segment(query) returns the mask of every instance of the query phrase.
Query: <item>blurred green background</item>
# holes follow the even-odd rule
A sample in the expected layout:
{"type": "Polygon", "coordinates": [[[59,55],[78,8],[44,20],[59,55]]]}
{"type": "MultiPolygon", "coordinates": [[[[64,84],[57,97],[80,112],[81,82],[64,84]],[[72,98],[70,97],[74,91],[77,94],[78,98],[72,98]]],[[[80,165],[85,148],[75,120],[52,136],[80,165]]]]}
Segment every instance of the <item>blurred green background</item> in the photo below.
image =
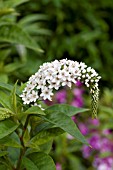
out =
{"type": "MultiPolygon", "coordinates": [[[[1,0],[0,3],[0,81],[2,82],[14,84],[18,78],[18,84],[27,81],[29,77],[37,71],[40,64],[44,62],[65,58],[85,62],[89,66],[93,67],[102,77],[99,87],[100,87],[100,94],[99,113],[100,125],[98,128],[97,133],[101,135],[102,130],[107,129],[113,130],[112,120],[113,116],[113,71],[113,0],[65,0],[1,0]]],[[[86,162],[84,158],[82,158],[79,144],[72,141],[67,144],[66,138],[61,136],[55,143],[56,152],[52,153],[55,161],[62,163],[64,160],[63,170],[76,170],[93,169],[92,164],[93,156],[86,162]],[[68,148],[69,143],[69,150],[65,152],[61,149],[63,144],[58,141],[64,141],[63,146],[64,148],[68,148]],[[59,154],[65,157],[63,160],[58,160],[59,154]],[[57,147],[58,142],[61,147],[57,147]],[[68,161],[71,162],[68,167],[68,161]]],[[[84,106],[89,107],[89,99],[86,92],[84,95],[84,106]]],[[[79,120],[86,124],[89,115],[82,115],[79,120]]],[[[113,139],[110,135],[110,140],[113,139]]]]}

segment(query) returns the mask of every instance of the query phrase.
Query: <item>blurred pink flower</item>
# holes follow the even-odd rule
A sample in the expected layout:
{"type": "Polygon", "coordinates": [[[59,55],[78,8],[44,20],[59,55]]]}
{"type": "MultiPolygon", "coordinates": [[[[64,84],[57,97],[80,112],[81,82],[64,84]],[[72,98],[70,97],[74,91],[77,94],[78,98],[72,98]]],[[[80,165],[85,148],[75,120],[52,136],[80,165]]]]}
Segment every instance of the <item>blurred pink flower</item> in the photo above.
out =
{"type": "Polygon", "coordinates": [[[92,147],[92,148],[97,150],[101,149],[101,139],[100,135],[96,134],[94,134],[89,140],[88,139],[89,143],[92,147]]]}
{"type": "Polygon", "coordinates": [[[86,145],[84,145],[82,149],[82,153],[84,158],[88,158],[91,154],[92,150],[92,148],[86,145]]]}
{"type": "Polygon", "coordinates": [[[112,152],[113,150],[113,143],[107,138],[103,138],[101,141],[101,150],[99,151],[104,152],[112,152]]]}
{"type": "Polygon", "coordinates": [[[72,106],[79,107],[83,107],[83,99],[81,98],[77,98],[73,99],[73,100],[71,104],[72,106]]]}
{"type": "Polygon", "coordinates": [[[98,170],[113,170],[113,157],[109,157],[101,158],[97,157],[97,159],[96,157],[93,163],[93,166],[98,170]]]}
{"type": "Polygon", "coordinates": [[[112,133],[113,132],[109,129],[104,129],[102,133],[105,135],[108,135],[112,133]]]}
{"type": "Polygon", "coordinates": [[[73,94],[78,97],[82,97],[83,93],[83,89],[75,88],[73,90],[73,94]]]}
{"type": "Polygon", "coordinates": [[[57,162],[56,165],[56,170],[62,170],[61,164],[57,162]]]}
{"type": "Polygon", "coordinates": [[[59,103],[66,103],[66,90],[64,89],[59,91],[55,94],[55,96],[58,104],[59,103]]]}
{"type": "Polygon", "coordinates": [[[88,128],[85,124],[81,123],[79,123],[78,126],[80,130],[83,135],[87,135],[88,133],[88,128]]]}
{"type": "Polygon", "coordinates": [[[77,87],[81,87],[83,84],[79,81],[77,81],[76,85],[77,87]]]}
{"type": "Polygon", "coordinates": [[[89,119],[89,123],[95,126],[99,126],[99,124],[100,124],[98,119],[89,119]]]}

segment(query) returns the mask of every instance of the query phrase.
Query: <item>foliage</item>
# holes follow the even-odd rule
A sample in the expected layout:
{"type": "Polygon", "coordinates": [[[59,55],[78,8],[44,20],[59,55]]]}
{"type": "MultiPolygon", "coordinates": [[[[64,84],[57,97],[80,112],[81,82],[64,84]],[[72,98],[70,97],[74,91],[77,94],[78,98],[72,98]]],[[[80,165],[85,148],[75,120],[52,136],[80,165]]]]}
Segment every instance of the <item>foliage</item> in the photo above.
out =
{"type": "MultiPolygon", "coordinates": [[[[17,80],[19,77],[22,81],[23,80],[36,69],[37,69],[38,63],[36,62],[35,66],[31,67],[33,63],[34,64],[37,59],[37,57],[32,57],[28,55],[28,52],[33,51],[38,55],[44,51],[40,48],[39,41],[38,43],[37,38],[42,36],[43,34],[45,35],[49,34],[49,31],[45,29],[44,28],[42,33],[40,30],[42,25],[37,23],[41,20],[42,21],[47,20],[46,16],[42,14],[30,14],[27,16],[21,16],[21,14],[17,12],[17,7],[20,5],[25,4],[26,0],[17,1],[12,0],[8,0],[6,1],[0,1],[0,80],[3,82],[9,82],[7,81],[13,82],[17,80]],[[32,63],[32,58],[34,60],[32,63]]],[[[39,61],[39,65],[40,63],[42,61],[39,61]]]]}
{"type": "MultiPolygon", "coordinates": [[[[72,1],[66,0],[39,0],[37,4],[37,0],[32,0],[32,4],[31,2],[26,3],[26,7],[32,12],[37,12],[37,10],[44,13],[48,16],[49,20],[45,26],[52,31],[52,35],[42,42],[43,49],[46,51],[43,57],[47,60],[53,60],[54,58],[58,59],[63,58],[70,58],[74,60],[83,61],[90,65],[94,68],[99,71],[102,76],[105,87],[106,86],[112,87],[113,83],[113,79],[111,79],[112,75],[112,70],[113,62],[112,58],[113,50],[112,42],[113,38],[112,30],[113,26],[113,21],[112,17],[113,13],[113,3],[111,0],[105,1],[107,0],[100,0],[96,1],[90,0],[70,0],[72,1]],[[106,63],[106,69],[104,68],[106,63]]],[[[29,13],[28,11],[24,12],[25,6],[21,6],[21,10],[25,15],[29,13]]]]}
{"type": "Polygon", "coordinates": [[[79,141],[88,145],[87,141],[81,133],[76,125],[71,119],[70,117],[78,112],[83,112],[88,110],[81,108],[78,109],[69,105],[59,105],[47,108],[43,111],[37,106],[24,106],[21,101],[19,95],[22,92],[16,88],[16,83],[13,87],[4,83],[1,83],[0,90],[0,105],[1,103],[0,112],[0,160],[1,164],[4,168],[12,170],[15,169],[20,170],[24,169],[28,170],[32,169],[41,170],[47,169],[56,170],[54,162],[49,154],[52,146],[53,139],[57,136],[65,132],[67,132],[74,137],[79,141]],[[67,114],[65,114],[65,110],[68,110],[67,114]]]}
{"type": "MultiPolygon", "coordinates": [[[[81,113],[77,115],[74,116],[73,119],[75,121],[83,135],[85,135],[89,143],[92,147],[91,147],[77,143],[73,137],[67,134],[64,135],[64,134],[59,137],[56,138],[54,142],[54,150],[52,150],[51,154],[52,156],[55,160],[57,169],[60,170],[74,170],[76,166],[76,168],[83,170],[89,169],[94,170],[100,170],[103,166],[103,168],[112,170],[113,162],[113,157],[112,153],[113,147],[113,136],[112,138],[113,132],[112,116],[113,104],[113,91],[111,91],[107,88],[105,88],[103,93],[100,99],[99,106],[98,115],[98,119],[91,119],[86,115],[81,113]]],[[[53,101],[58,102],[64,101],[66,104],[68,101],[68,96],[72,95],[67,90],[66,88],[55,94],[57,100],[53,101]],[[66,95],[64,96],[61,94],[65,94],[66,91],[66,95]]],[[[74,101],[75,100],[72,96],[70,103],[71,105],[71,103],[77,106],[77,103],[79,106],[79,98],[83,98],[83,91],[82,93],[83,88],[83,86],[81,90],[79,87],[79,93],[77,87],[74,87],[74,92],[76,88],[76,93],[72,94],[77,98],[78,102],[74,101]]],[[[86,106],[86,102],[89,106],[88,100],[90,99],[88,99],[84,101],[86,106]]],[[[56,106],[50,106],[54,108],[56,106]]]]}
{"type": "MultiPolygon", "coordinates": [[[[77,169],[84,170],[94,170],[93,164],[97,157],[102,160],[102,164],[104,164],[109,160],[105,160],[112,157],[111,149],[108,153],[108,150],[112,143],[112,137],[113,125],[112,120],[113,116],[112,112],[113,108],[113,93],[112,88],[113,84],[112,73],[113,59],[112,61],[113,47],[112,43],[113,39],[113,16],[113,2],[110,0],[84,0],[70,0],[1,0],[0,3],[0,170],[23,169],[46,170],[55,169],[55,161],[57,170],[61,170],[61,164],[63,170],[73,170],[77,169]],[[67,93],[65,93],[65,88],[58,92],[63,92],[62,98],[59,98],[57,93],[52,104],[54,104],[43,111],[38,107],[29,107],[23,106],[19,97],[20,91],[24,88],[24,84],[19,88],[20,82],[25,82],[28,78],[30,76],[36,72],[40,64],[49,60],[66,58],[84,62],[97,70],[102,77],[101,84],[101,99],[99,105],[99,126],[93,125],[92,120],[85,114],[81,114],[88,110],[81,108],[76,108],[89,105],[90,100],[87,98],[83,99],[84,88],[77,97],[78,91],[74,89],[71,93],[66,89],[67,93]],[[92,146],[91,139],[95,140],[95,144],[93,149],[85,145],[83,146],[82,142],[87,142],[83,136],[87,132],[88,143],[92,146]],[[99,149],[94,148],[101,144],[105,138],[107,142],[99,149]],[[91,150],[89,157],[86,158],[84,154],[84,147],[89,149],[85,150],[86,155],[91,150]],[[107,152],[101,153],[103,147],[107,148],[107,152]],[[20,81],[17,86],[13,86],[17,79],[20,81]],[[71,126],[67,128],[67,121],[70,122],[71,126]],[[64,104],[56,105],[55,102],[64,103],[64,104]],[[94,139],[96,133],[96,137],[99,136],[99,140],[94,139]],[[65,95],[67,98],[67,103],[70,105],[65,105],[66,103],[65,95]],[[71,118],[75,120],[75,124],[72,123],[71,118]],[[66,131],[71,134],[63,133],[66,131]],[[5,84],[9,82],[11,85],[5,84]],[[55,115],[59,116],[59,120],[55,115]],[[72,134],[76,138],[71,137],[72,134]],[[83,134],[80,133],[79,128],[83,134]],[[70,106],[71,103],[74,107],[70,106]],[[75,129],[74,133],[72,129],[75,129]]],[[[46,100],[46,104],[51,104],[46,100]]]]}

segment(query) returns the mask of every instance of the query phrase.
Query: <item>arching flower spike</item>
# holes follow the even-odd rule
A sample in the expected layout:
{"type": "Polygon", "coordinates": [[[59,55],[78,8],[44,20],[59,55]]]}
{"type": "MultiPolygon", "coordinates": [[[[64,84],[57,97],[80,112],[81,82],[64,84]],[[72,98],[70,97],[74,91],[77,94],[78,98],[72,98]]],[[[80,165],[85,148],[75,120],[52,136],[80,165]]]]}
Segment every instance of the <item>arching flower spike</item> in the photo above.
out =
{"type": "Polygon", "coordinates": [[[43,64],[35,74],[30,77],[25,88],[20,96],[25,104],[36,104],[37,100],[45,100],[47,99],[51,101],[54,94],[53,91],[54,89],[57,90],[62,86],[67,86],[71,88],[72,83],[76,83],[78,80],[82,82],[89,88],[92,99],[92,113],[95,118],[96,116],[98,104],[99,91],[98,84],[100,78],[101,78],[98,74],[93,68],[89,67],[84,63],[65,59],[61,59],[63,60],[56,60],[52,62],[48,62],[43,64]]]}

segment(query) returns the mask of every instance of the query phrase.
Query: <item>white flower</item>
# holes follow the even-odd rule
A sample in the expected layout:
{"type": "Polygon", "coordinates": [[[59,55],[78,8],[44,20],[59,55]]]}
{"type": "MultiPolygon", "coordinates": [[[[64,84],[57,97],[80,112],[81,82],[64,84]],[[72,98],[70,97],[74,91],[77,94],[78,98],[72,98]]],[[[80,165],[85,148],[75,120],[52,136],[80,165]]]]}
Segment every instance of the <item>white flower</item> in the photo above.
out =
{"type": "Polygon", "coordinates": [[[87,66],[84,64],[86,63],[80,62],[79,67],[82,69],[80,70],[84,70],[87,66]]]}
{"type": "Polygon", "coordinates": [[[91,72],[91,67],[89,67],[85,70],[87,70],[87,72],[91,72]]]}
{"type": "Polygon", "coordinates": [[[42,78],[38,83],[36,87],[37,89],[41,89],[41,88],[45,87],[46,83],[45,84],[45,79],[43,80],[42,78]]]}
{"type": "Polygon", "coordinates": [[[67,80],[67,81],[62,82],[62,86],[67,86],[71,88],[72,84],[72,83],[67,80]]]}
{"type": "Polygon", "coordinates": [[[37,91],[31,90],[33,91],[29,94],[30,100],[30,102],[37,102],[35,101],[39,98],[38,93],[37,91]]]}
{"type": "Polygon", "coordinates": [[[51,89],[56,88],[54,89],[58,90],[60,86],[60,81],[56,81],[56,83],[54,80],[50,83],[49,88],[51,89]]]}
{"type": "Polygon", "coordinates": [[[25,96],[27,97],[22,98],[24,102],[24,104],[30,104],[31,100],[30,102],[30,96],[28,95],[25,96]]]}
{"type": "Polygon", "coordinates": [[[22,91],[25,92],[30,93],[31,91],[31,90],[35,87],[31,85],[33,84],[27,84],[24,90],[22,91]]]}
{"type": "Polygon", "coordinates": [[[75,84],[77,82],[76,77],[77,76],[73,74],[69,74],[68,81],[71,82],[75,84]]]}
{"type": "Polygon", "coordinates": [[[66,81],[67,77],[68,79],[69,73],[65,71],[65,69],[61,70],[60,69],[58,76],[58,78],[62,81],[66,81]]]}
{"type": "Polygon", "coordinates": [[[42,97],[45,101],[47,99],[51,101],[51,99],[52,101],[51,96],[53,96],[52,89],[48,89],[47,87],[44,87],[41,94],[40,93],[40,97],[42,97]]]}

